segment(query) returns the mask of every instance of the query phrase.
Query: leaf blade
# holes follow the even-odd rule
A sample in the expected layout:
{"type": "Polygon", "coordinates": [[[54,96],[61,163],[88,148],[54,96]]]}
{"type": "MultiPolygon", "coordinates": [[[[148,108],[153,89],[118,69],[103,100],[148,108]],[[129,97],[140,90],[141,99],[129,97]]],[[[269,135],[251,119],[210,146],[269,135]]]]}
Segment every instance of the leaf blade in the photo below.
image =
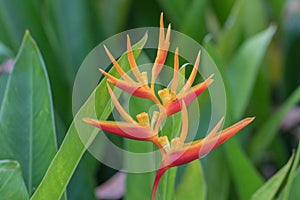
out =
{"type": "Polygon", "coordinates": [[[184,174],[182,179],[179,185],[178,186],[176,193],[176,199],[181,200],[187,199],[194,200],[205,200],[206,198],[206,184],[204,178],[204,176],[200,161],[198,160],[192,161],[194,162],[189,163],[184,174]]]}
{"type": "Polygon", "coordinates": [[[29,195],[31,195],[33,191],[37,186],[42,178],[48,166],[56,151],[56,143],[54,123],[52,103],[49,83],[45,67],[38,48],[28,32],[26,32],[12,72],[8,81],[6,90],[3,101],[3,106],[0,112],[0,133],[1,147],[0,158],[8,159],[16,159],[20,163],[29,195]]]}
{"type": "Polygon", "coordinates": [[[21,168],[18,162],[17,161],[7,160],[0,160],[0,193],[1,199],[11,199],[28,200],[29,198],[25,184],[22,175],[21,168]]]}
{"type": "MultiPolygon", "coordinates": [[[[106,83],[104,78],[78,112],[74,118],[72,123],[60,148],[51,163],[41,183],[38,187],[36,191],[31,198],[31,200],[50,199],[59,199],[63,193],[82,156],[86,150],[85,145],[89,145],[90,139],[94,138],[98,131],[92,127],[86,124],[81,119],[85,117],[97,118],[97,116],[91,116],[91,113],[94,113],[95,107],[100,110],[104,111],[100,117],[100,118],[105,120],[109,115],[111,111],[111,104],[109,101],[109,97],[108,92],[102,92],[106,90],[106,83]],[[107,94],[102,96],[102,101],[106,102],[106,104],[96,104],[95,100],[95,96],[98,91],[98,94],[100,90],[102,94],[107,94]],[[78,129],[83,130],[88,133],[93,133],[85,138],[81,138],[78,134],[78,129]],[[51,191],[48,189],[51,188],[51,191]]],[[[138,56],[140,52],[146,41],[147,37],[145,35],[135,46],[138,50],[135,55],[138,56]]],[[[115,68],[112,68],[110,72],[113,76],[117,73],[115,68]]],[[[122,56],[124,61],[126,58],[126,56],[122,56]]],[[[129,65],[125,67],[129,69],[129,65]]]]}

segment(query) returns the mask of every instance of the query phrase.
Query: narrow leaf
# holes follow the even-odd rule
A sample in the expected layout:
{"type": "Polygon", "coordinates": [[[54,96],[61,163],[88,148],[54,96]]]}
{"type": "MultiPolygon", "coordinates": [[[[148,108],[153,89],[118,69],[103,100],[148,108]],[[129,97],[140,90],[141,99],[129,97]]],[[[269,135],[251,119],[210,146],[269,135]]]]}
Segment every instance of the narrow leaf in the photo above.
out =
{"type": "Polygon", "coordinates": [[[293,181],[294,181],[295,173],[297,168],[299,164],[300,156],[300,144],[299,142],[298,147],[293,164],[289,174],[288,179],[286,185],[284,189],[284,191],[283,195],[282,200],[288,200],[289,196],[293,181]]]}
{"type": "Polygon", "coordinates": [[[233,119],[238,118],[244,111],[250,99],[252,90],[256,79],[257,73],[268,46],[274,34],[276,29],[274,26],[270,26],[268,29],[260,33],[249,39],[241,46],[229,67],[227,72],[227,77],[229,84],[229,89],[230,107],[232,110],[233,119]]]}
{"type": "Polygon", "coordinates": [[[249,151],[250,155],[253,160],[258,161],[261,157],[261,152],[263,152],[270,144],[272,140],[275,136],[282,120],[283,118],[291,108],[297,104],[300,100],[300,85],[289,97],[284,103],[278,111],[268,119],[265,123],[254,135],[249,147],[249,151]]]}
{"type": "Polygon", "coordinates": [[[280,187],[283,181],[287,175],[292,163],[294,156],[294,154],[285,165],[274,175],[261,187],[252,195],[251,200],[260,200],[262,199],[267,200],[273,200],[280,187]]]}

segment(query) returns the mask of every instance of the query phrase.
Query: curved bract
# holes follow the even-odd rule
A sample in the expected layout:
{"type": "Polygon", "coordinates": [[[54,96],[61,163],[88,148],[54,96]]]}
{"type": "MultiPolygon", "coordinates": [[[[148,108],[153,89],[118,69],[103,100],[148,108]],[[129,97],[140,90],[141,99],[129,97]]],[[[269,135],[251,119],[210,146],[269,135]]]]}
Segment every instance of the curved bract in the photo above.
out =
{"type": "Polygon", "coordinates": [[[195,61],[193,69],[187,81],[177,94],[179,61],[178,54],[179,49],[177,48],[174,55],[174,69],[173,82],[169,88],[160,89],[156,95],[154,88],[156,80],[165,62],[170,43],[170,24],[165,35],[164,31],[163,16],[161,13],[159,39],[157,55],[152,70],[152,75],[150,84],[148,84],[148,76],[147,72],[141,72],[138,67],[132,52],[130,37],[127,35],[127,54],[129,63],[136,80],[134,80],[125,73],[106,47],[104,47],[108,56],[122,78],[118,79],[101,69],[102,74],[106,76],[109,83],[128,93],[141,98],[145,98],[153,101],[160,110],[155,112],[154,111],[150,121],[148,114],[144,112],[137,115],[137,121],[134,120],[124,109],[119,102],[107,83],[107,86],[111,99],[119,113],[127,122],[101,121],[94,119],[83,119],[86,123],[125,138],[153,142],[160,150],[162,154],[162,162],[158,170],[153,186],[151,199],[154,200],[159,182],[164,173],[170,168],[188,163],[205,155],[223,143],[254,120],[254,118],[246,118],[223,130],[219,130],[225,118],[221,119],[207,136],[200,140],[188,143],[185,143],[188,131],[188,117],[187,106],[191,104],[195,99],[213,83],[213,74],[204,81],[192,87],[199,67],[201,51],[200,50],[195,61]],[[166,136],[160,136],[159,130],[163,121],[169,116],[181,111],[182,119],[182,123],[180,136],[170,139],[166,136]]]}

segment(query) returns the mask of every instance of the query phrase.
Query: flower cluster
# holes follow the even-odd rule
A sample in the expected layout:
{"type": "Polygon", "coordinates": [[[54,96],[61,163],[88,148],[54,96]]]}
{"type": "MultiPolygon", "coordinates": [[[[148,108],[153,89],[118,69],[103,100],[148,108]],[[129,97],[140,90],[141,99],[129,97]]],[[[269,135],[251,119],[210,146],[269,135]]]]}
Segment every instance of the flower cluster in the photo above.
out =
{"type": "Polygon", "coordinates": [[[203,139],[187,143],[185,142],[188,131],[188,117],[187,106],[197,98],[213,81],[213,74],[202,83],[192,86],[195,79],[200,61],[200,50],[195,61],[193,69],[188,79],[185,84],[177,94],[179,61],[177,48],[174,55],[174,71],[173,80],[171,86],[158,91],[157,96],[154,89],[155,82],[165,62],[170,43],[170,35],[171,29],[169,24],[166,35],[164,31],[163,15],[161,13],[159,40],[157,54],[152,70],[150,85],[148,83],[148,76],[147,72],[141,72],[137,65],[133,53],[130,39],[127,35],[127,54],[129,63],[136,80],[133,80],[129,75],[125,73],[121,67],[105,46],[103,46],[109,58],[120,75],[122,79],[118,79],[104,71],[100,70],[107,78],[107,88],[115,107],[126,122],[106,121],[85,118],[84,121],[91,125],[120,136],[126,138],[151,142],[158,147],[162,154],[162,162],[157,172],[153,186],[151,200],[155,199],[156,192],[160,178],[169,168],[185,164],[201,157],[220,145],[250,123],[255,118],[246,118],[231,126],[223,130],[219,130],[223,122],[223,118],[219,121],[209,134],[203,139]],[[123,108],[110,87],[109,83],[135,96],[152,100],[160,110],[154,112],[150,120],[146,112],[141,113],[136,116],[137,121],[132,118],[123,108]],[[169,116],[181,111],[182,119],[182,123],[180,136],[170,139],[166,136],[160,136],[159,132],[162,122],[169,116]]]}

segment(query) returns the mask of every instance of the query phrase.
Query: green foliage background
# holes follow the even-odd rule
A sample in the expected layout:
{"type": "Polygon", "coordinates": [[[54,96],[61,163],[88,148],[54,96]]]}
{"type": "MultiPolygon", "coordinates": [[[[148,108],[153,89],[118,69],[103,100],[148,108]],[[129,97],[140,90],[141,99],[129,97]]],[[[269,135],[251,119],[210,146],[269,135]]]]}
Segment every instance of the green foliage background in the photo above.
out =
{"type": "MultiPolygon", "coordinates": [[[[171,23],[173,29],[188,35],[204,46],[219,68],[226,87],[228,107],[226,119],[227,125],[245,116],[256,116],[255,122],[244,131],[201,160],[169,172],[162,181],[160,192],[162,199],[180,199],[272,199],[276,197],[287,199],[299,199],[300,176],[298,164],[299,160],[299,153],[291,157],[292,151],[299,143],[299,123],[287,130],[281,129],[281,122],[288,112],[300,103],[300,63],[299,59],[300,45],[300,0],[235,0],[221,1],[195,0],[187,1],[165,0],[148,1],[130,0],[71,0],[67,1],[53,0],[0,0],[0,66],[4,66],[8,59],[14,59],[15,67],[12,72],[4,72],[0,74],[0,160],[0,199],[28,199],[36,190],[51,163],[43,184],[47,193],[32,198],[39,199],[48,198],[56,192],[59,198],[68,183],[67,192],[61,197],[69,199],[95,199],[94,188],[110,177],[116,172],[100,163],[82,149],[76,130],[71,124],[73,119],[71,111],[73,82],[79,67],[87,55],[98,43],[115,34],[128,29],[140,27],[157,27],[160,13],[164,11],[165,23],[171,23]],[[63,167],[64,158],[72,153],[73,162],[63,167]],[[52,174],[61,175],[60,184],[51,181],[52,174]],[[60,151],[58,151],[67,132],[67,135],[60,151]],[[269,178],[280,169],[276,176],[269,178]],[[76,167],[70,183],[68,182],[76,167]],[[70,152],[77,146],[77,151],[70,152]],[[178,191],[174,192],[174,184],[178,191]]],[[[148,199],[154,174],[127,174],[125,199],[148,199]],[[141,180],[146,183],[145,189],[139,190],[141,180]]],[[[132,141],[120,140],[113,136],[113,140],[125,145],[130,145],[132,141]]],[[[139,143],[136,143],[136,148],[148,148],[139,143]]],[[[143,59],[149,59],[148,54],[142,54],[143,59]]],[[[88,103],[83,113],[87,112],[90,105],[88,103]]],[[[143,40],[136,45],[143,46],[143,40]]],[[[207,106],[204,100],[200,105],[207,106]]],[[[97,105],[100,111],[103,105],[97,105]]]]}

